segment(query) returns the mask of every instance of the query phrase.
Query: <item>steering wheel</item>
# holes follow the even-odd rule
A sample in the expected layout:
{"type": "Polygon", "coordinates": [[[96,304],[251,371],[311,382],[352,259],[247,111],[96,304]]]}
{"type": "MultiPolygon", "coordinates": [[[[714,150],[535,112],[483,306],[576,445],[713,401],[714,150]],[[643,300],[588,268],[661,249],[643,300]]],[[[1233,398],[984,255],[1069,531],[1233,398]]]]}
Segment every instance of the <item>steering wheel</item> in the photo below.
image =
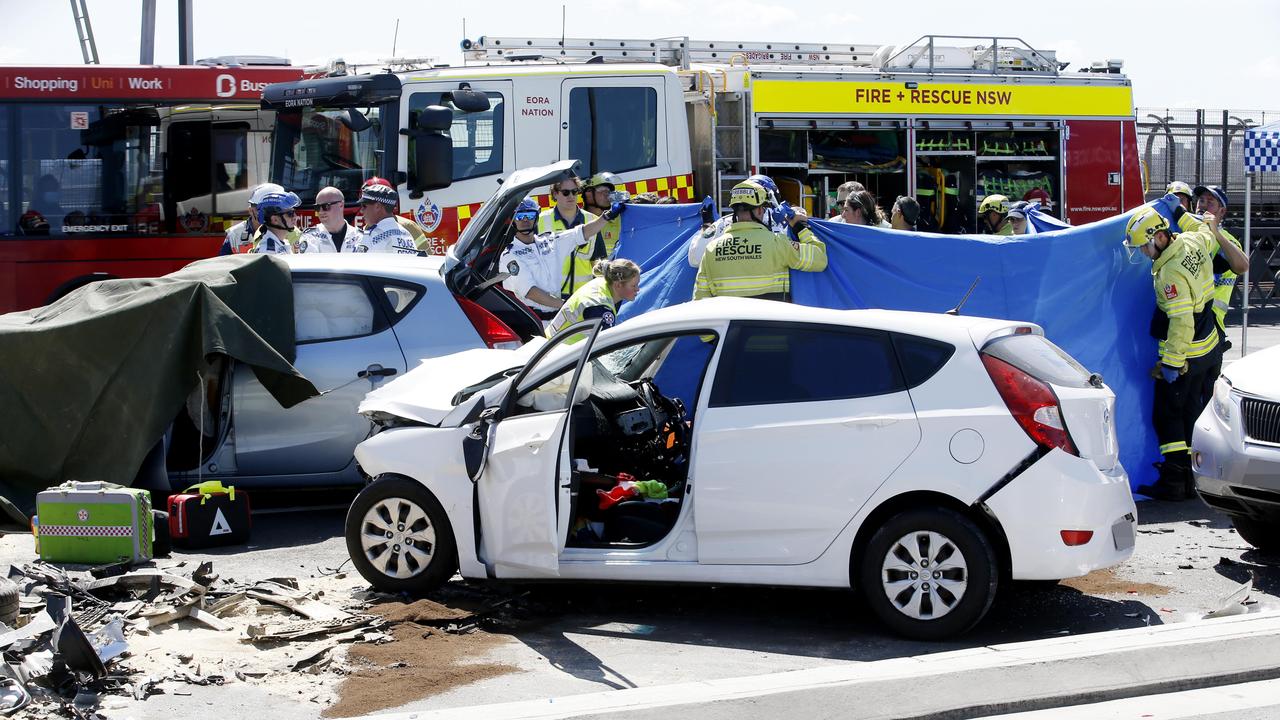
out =
{"type": "MultiPolygon", "coordinates": [[[[636,389],[641,398],[652,411],[665,417],[670,428],[675,437],[675,442],[672,447],[678,447],[687,452],[689,428],[684,421],[684,409],[679,403],[664,396],[651,379],[644,379],[638,385],[636,389]]],[[[665,437],[660,437],[660,441],[665,445],[665,437]]]]}

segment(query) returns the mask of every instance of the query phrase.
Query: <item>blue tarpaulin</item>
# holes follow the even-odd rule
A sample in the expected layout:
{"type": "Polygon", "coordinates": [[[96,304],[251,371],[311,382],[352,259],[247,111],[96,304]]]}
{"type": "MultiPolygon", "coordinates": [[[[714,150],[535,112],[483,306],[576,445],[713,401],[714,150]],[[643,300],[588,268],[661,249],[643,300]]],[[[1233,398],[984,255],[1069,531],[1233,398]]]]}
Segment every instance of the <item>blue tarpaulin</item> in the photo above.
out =
{"type": "MultiPolygon", "coordinates": [[[[1148,373],[1158,358],[1155,340],[1148,333],[1155,305],[1149,261],[1131,265],[1121,245],[1127,214],[1084,226],[1053,229],[1053,218],[1031,217],[1039,233],[1025,236],[941,235],[814,221],[810,227],[827,245],[829,266],[823,273],[792,273],[792,295],[795,303],[837,309],[875,308],[943,312],[955,306],[978,276],[981,280],[963,308],[963,314],[1034,322],[1044,328],[1045,335],[1092,371],[1100,373],[1116,395],[1116,418],[1121,460],[1134,486],[1154,480],[1153,461],[1160,459],[1151,422],[1153,382],[1148,373]]],[[[620,308],[620,320],[648,310],[691,300],[696,271],[687,264],[687,243],[699,228],[698,205],[632,206],[624,216],[618,256],[635,260],[642,268],[641,290],[635,301],[620,308]]]]}

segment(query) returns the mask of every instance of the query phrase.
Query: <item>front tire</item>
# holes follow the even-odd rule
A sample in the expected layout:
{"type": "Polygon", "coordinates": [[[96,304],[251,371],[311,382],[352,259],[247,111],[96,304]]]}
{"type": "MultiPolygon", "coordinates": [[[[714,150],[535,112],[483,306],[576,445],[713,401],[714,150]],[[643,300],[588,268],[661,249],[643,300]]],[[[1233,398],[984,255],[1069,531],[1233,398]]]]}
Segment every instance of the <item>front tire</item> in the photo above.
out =
{"type": "Polygon", "coordinates": [[[419,594],[438,588],[452,577],[458,566],[454,534],[446,513],[434,495],[417,481],[399,476],[381,476],[359,493],[348,512],[345,525],[345,535],[348,552],[357,571],[378,590],[419,594]]]}
{"type": "Polygon", "coordinates": [[[922,508],[905,511],[894,516],[878,529],[867,544],[856,572],[866,603],[882,622],[897,634],[917,640],[941,640],[961,634],[970,629],[986,615],[996,595],[999,574],[995,554],[986,536],[972,521],[953,511],[941,508],[922,508]]]}
{"type": "Polygon", "coordinates": [[[1280,527],[1275,524],[1239,516],[1232,516],[1231,520],[1240,537],[1260,551],[1271,554],[1280,553],[1280,527]]]}

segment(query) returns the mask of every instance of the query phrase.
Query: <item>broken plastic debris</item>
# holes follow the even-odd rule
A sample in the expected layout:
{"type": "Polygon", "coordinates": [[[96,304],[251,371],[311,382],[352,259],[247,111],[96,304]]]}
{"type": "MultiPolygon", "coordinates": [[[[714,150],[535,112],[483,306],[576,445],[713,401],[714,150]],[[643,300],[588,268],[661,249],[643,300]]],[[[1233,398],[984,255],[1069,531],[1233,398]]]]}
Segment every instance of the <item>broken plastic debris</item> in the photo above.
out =
{"type": "Polygon", "coordinates": [[[1233,591],[1225,596],[1220,600],[1217,608],[1204,615],[1205,619],[1224,617],[1247,613],[1248,609],[1244,604],[1252,591],[1252,579],[1243,583],[1233,591]]]}

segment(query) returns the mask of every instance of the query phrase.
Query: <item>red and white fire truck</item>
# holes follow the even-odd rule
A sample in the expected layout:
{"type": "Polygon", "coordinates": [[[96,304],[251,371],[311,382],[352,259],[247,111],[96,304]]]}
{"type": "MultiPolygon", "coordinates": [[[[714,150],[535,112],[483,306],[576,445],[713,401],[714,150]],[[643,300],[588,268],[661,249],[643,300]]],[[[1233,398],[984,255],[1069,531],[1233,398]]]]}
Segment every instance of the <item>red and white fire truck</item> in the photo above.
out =
{"type": "Polygon", "coordinates": [[[723,200],[728,187],[752,173],[767,173],[777,181],[786,199],[824,217],[841,182],[858,179],[887,207],[899,195],[915,195],[925,209],[923,227],[944,232],[974,232],[977,203],[993,192],[1018,200],[1038,189],[1048,195],[1053,213],[1074,224],[1092,222],[1138,205],[1143,198],[1131,87],[1116,60],[1071,70],[1054,55],[1013,39],[924,37],[907,46],[709,42],[682,40],[611,40],[486,37],[463,43],[466,65],[282,83],[267,88],[262,107],[280,113],[273,149],[273,179],[309,200],[320,187],[335,185],[354,201],[361,180],[375,174],[392,178],[401,191],[401,212],[417,220],[437,253],[453,241],[498,180],[515,169],[570,158],[581,160],[584,173],[614,172],[633,193],[654,192],[693,202],[708,194],[723,200]],[[418,176],[422,110],[440,105],[452,109],[452,184],[432,191],[418,176]]]}

